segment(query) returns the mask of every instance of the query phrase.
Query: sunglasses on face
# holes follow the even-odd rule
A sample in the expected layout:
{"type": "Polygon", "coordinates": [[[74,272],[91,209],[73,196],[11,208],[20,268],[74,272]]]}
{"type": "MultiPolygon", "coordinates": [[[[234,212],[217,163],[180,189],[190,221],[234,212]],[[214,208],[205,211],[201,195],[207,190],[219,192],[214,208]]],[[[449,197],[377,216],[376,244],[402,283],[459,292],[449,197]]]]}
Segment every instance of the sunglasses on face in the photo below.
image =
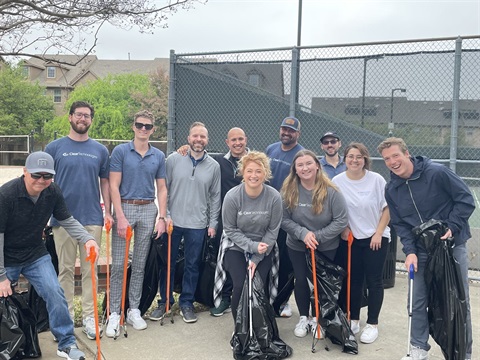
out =
{"type": "Polygon", "coordinates": [[[154,125],[152,124],[146,124],[138,122],[134,122],[136,123],[134,124],[136,128],[140,130],[141,130],[144,126],[146,130],[150,130],[153,129],[154,125]]]}
{"type": "Polygon", "coordinates": [[[32,179],[38,180],[39,179],[43,177],[44,180],[50,180],[55,176],[52,174],[46,174],[34,173],[29,174],[31,175],[32,179]]]}
{"type": "Polygon", "coordinates": [[[338,140],[334,139],[330,140],[323,140],[322,143],[324,145],[332,144],[333,145],[337,144],[338,140]]]}

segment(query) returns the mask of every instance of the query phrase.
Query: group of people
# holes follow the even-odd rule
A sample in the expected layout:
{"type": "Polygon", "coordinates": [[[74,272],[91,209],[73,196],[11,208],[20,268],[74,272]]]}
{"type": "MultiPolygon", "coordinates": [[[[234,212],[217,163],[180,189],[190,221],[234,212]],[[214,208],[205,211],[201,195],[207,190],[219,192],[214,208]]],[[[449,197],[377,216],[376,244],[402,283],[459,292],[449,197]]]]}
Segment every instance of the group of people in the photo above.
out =
{"type": "MultiPolygon", "coordinates": [[[[121,315],[138,331],[148,327],[139,310],[146,261],[153,231],[159,237],[173,223],[171,259],[176,259],[182,238],[184,243],[185,266],[179,303],[183,320],[189,324],[198,321],[193,307],[205,237],[216,238],[219,246],[214,293],[215,307],[209,310],[213,316],[219,316],[231,309],[235,321],[247,270],[251,270],[262,278],[274,309],[279,316],[292,316],[287,297],[280,303],[274,301],[277,290],[285,287],[292,272],[295,280],[293,292],[300,317],[294,331],[295,336],[303,337],[316,326],[317,318],[311,313],[309,278],[305,252],[311,248],[335,263],[346,257],[348,238],[352,236],[350,328],[355,335],[360,332],[360,312],[364,281],[368,290],[368,318],[360,336],[361,343],[372,343],[377,339],[379,318],[383,300],[383,268],[391,239],[388,224],[392,224],[400,237],[406,257],[405,266],[413,264],[417,273],[413,294],[412,359],[427,359],[429,349],[426,286],[422,275],[428,255],[415,241],[411,229],[429,219],[445,220],[449,229],[443,238],[455,238],[454,255],[461,267],[468,307],[466,322],[467,342],[466,359],[470,359],[472,346],[470,309],[468,302],[468,261],[465,243],[470,236],[468,220],[475,207],[472,195],[464,182],[451,170],[424,157],[411,157],[402,138],[387,138],[377,148],[391,173],[389,184],[380,175],[370,170],[370,155],[365,144],[353,142],[340,155],[341,139],[335,132],[327,132],[319,139],[324,155],[320,160],[313,151],[304,149],[298,142],[301,132],[299,119],[286,117],[280,125],[280,141],[270,145],[264,152],[250,150],[247,146],[247,137],[241,128],[233,128],[228,132],[226,141],[229,151],[224,155],[211,156],[207,153],[208,131],[204,123],[196,122],[189,128],[187,153],[175,152],[166,157],[148,142],[155,129],[154,116],[146,110],[135,114],[132,126],[134,137],[132,141],[115,147],[110,158],[106,147],[89,138],[88,131],[94,118],[94,107],[85,102],[74,102],[69,113],[70,135],[48,144],[44,152],[32,153],[27,159],[22,177],[0,187],[0,297],[12,294],[12,285],[22,273],[46,301],[52,333],[59,343],[57,355],[69,359],[84,359],[84,354],[77,348],[73,332],[73,302],[75,257],[79,247],[82,271],[83,330],[89,339],[94,339],[98,329],[95,325],[90,268],[85,259],[91,250],[98,254],[104,221],[113,224],[110,312],[106,332],[107,337],[118,337],[121,315]],[[121,296],[127,229],[130,225],[134,234],[128,313],[121,314],[121,296]],[[59,263],[58,279],[42,241],[42,232],[51,217],[59,263]],[[100,203],[102,197],[105,207],[103,215],[100,203]]],[[[162,267],[160,273],[158,305],[150,315],[150,320],[161,320],[166,314],[166,300],[174,301],[172,286],[167,297],[167,275],[162,267]]],[[[172,284],[175,276],[173,266],[170,275],[172,284]]]]}

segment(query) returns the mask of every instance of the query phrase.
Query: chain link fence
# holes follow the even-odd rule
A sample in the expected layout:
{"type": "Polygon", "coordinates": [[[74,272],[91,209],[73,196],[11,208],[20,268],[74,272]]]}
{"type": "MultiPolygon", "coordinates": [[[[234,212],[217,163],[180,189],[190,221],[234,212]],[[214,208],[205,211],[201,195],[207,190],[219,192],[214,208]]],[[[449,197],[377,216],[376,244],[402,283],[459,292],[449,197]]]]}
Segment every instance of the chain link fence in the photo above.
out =
{"type": "MultiPolygon", "coordinates": [[[[480,185],[480,36],[309,47],[281,48],[260,50],[186,54],[171,53],[168,136],[167,153],[186,143],[190,124],[196,121],[203,121],[209,130],[209,152],[226,152],[225,138],[229,129],[236,126],[245,129],[250,149],[264,150],[268,144],[279,141],[279,126],[285,116],[295,116],[302,122],[300,144],[320,154],[319,138],[327,131],[338,132],[344,146],[353,141],[363,142],[369,149],[373,160],[373,169],[389,179],[388,172],[375,147],[385,138],[392,135],[404,138],[412,155],[425,155],[448,166],[463,178],[471,188],[479,208],[480,185]]],[[[480,209],[470,219],[476,248],[471,251],[472,260],[479,254],[480,222],[480,209]]]]}

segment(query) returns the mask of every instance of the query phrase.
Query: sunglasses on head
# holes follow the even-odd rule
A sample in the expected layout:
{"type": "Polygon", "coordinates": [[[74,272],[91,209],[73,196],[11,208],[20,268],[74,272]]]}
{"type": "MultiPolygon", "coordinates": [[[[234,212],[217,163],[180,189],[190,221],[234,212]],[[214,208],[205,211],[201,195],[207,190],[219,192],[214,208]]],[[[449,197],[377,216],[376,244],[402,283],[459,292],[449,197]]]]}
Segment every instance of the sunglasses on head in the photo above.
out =
{"type": "Polygon", "coordinates": [[[43,177],[44,180],[50,180],[55,176],[52,174],[48,174],[32,173],[30,174],[32,178],[33,179],[37,180],[43,177]]]}
{"type": "Polygon", "coordinates": [[[322,143],[323,145],[327,145],[330,144],[335,145],[338,141],[337,139],[333,139],[331,140],[323,140],[322,143]]]}
{"type": "Polygon", "coordinates": [[[136,123],[134,124],[136,128],[140,130],[141,130],[144,126],[146,130],[150,130],[153,129],[154,125],[152,124],[146,124],[138,122],[134,122],[136,123]]]}

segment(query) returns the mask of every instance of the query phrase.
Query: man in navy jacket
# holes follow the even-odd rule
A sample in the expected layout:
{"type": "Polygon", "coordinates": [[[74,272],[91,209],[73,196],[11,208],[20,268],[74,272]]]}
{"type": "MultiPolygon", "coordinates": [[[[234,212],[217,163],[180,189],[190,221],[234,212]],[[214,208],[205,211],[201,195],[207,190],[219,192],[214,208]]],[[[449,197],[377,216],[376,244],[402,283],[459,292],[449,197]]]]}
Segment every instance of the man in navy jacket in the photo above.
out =
{"type": "Polygon", "coordinates": [[[406,257],[405,264],[407,269],[413,264],[415,271],[415,285],[413,295],[413,307],[411,341],[412,349],[411,353],[413,360],[422,359],[428,359],[428,351],[431,347],[428,343],[429,331],[427,312],[427,291],[424,278],[424,270],[428,255],[426,251],[415,239],[411,229],[431,219],[440,220],[447,224],[448,230],[440,239],[454,238],[453,256],[458,261],[465,290],[468,311],[466,320],[467,340],[466,359],[471,359],[472,343],[471,315],[470,310],[468,286],[468,260],[466,242],[471,236],[468,220],[475,208],[474,199],[468,187],[463,180],[446,166],[435,163],[425,157],[411,157],[404,141],[400,138],[387,138],[377,148],[391,172],[391,181],[386,185],[385,195],[390,211],[392,224],[400,237],[406,257]]]}

